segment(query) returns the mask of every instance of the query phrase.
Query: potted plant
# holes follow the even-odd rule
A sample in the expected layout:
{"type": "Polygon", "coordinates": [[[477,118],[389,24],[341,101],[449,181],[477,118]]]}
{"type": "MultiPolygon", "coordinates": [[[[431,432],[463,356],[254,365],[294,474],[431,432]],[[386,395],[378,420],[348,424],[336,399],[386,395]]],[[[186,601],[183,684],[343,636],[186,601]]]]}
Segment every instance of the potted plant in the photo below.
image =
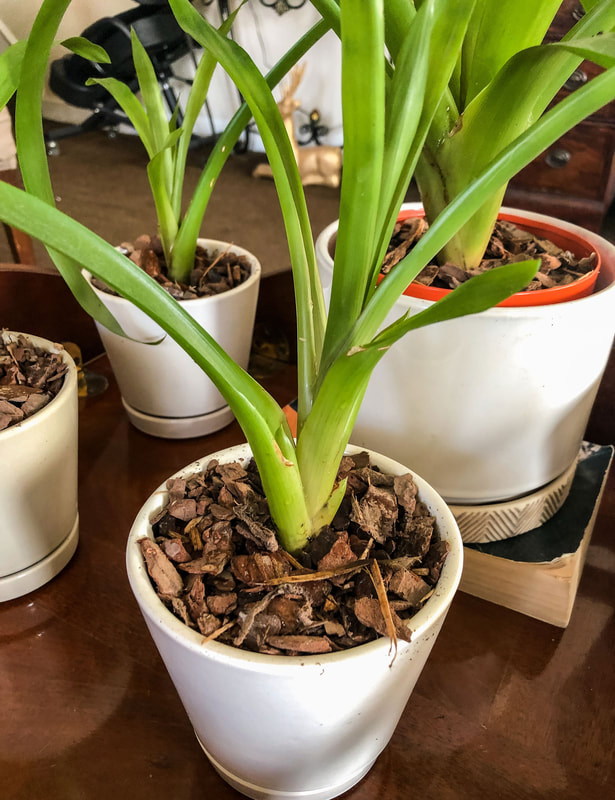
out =
{"type": "MultiPolygon", "coordinates": [[[[91,77],[86,85],[98,84],[111,94],[137,132],[149,158],[147,172],[156,214],[156,237],[137,230],[133,241],[121,245],[124,253],[157,279],[244,368],[248,365],[262,267],[255,256],[239,246],[198,236],[213,187],[202,178],[191,197],[184,198],[184,175],[195,122],[206,98],[216,61],[206,51],[198,63],[182,116],[178,107],[169,120],[163,93],[148,53],[133,30],[129,31],[137,85],[135,90],[113,77],[91,77]]],[[[122,402],[132,423],[143,432],[172,439],[209,434],[232,422],[233,413],[213,383],[181,348],[132,303],[110,292],[86,270],[82,277],[77,265],[69,263],[61,254],[49,253],[59,269],[77,287],[92,312],[120,388],[122,402]]],[[[70,0],[42,5],[43,12],[32,27],[40,43],[35,53],[30,48],[16,111],[16,135],[41,123],[42,81],[56,31],[70,0]]],[[[84,74],[106,74],[98,65],[110,62],[105,49],[78,36],[63,42],[76,56],[85,59],[84,74]]],[[[34,161],[28,156],[23,159],[22,175],[28,190],[49,200],[53,195],[47,168],[34,172],[28,167],[34,161]]],[[[24,43],[17,43],[8,54],[19,71],[23,63],[24,43]]],[[[228,32],[235,18],[235,12],[222,24],[221,31],[228,32]]]]}
{"type": "MultiPolygon", "coordinates": [[[[593,249],[603,261],[594,293],[548,306],[549,294],[564,294],[573,286],[521,294],[471,320],[423,331],[394,349],[377,367],[353,430],[353,441],[368,446],[378,445],[399,460],[414,464],[455,508],[466,541],[482,541],[522,532],[542,523],[562,505],[571,482],[581,441],[615,332],[613,251],[609,243],[577,226],[535,214],[503,209],[525,228],[532,228],[584,256],[593,249]],[[452,411],[449,397],[451,390],[456,397],[452,411]]],[[[498,154],[505,156],[516,136],[529,129],[540,134],[554,117],[568,115],[568,97],[546,110],[582,57],[608,68],[598,79],[612,82],[613,33],[615,14],[612,2],[583,3],[588,12],[560,42],[540,44],[561,3],[512,3],[478,0],[463,39],[459,67],[444,90],[443,99],[423,141],[412,140],[407,157],[420,148],[414,173],[423,203],[402,209],[402,214],[423,212],[431,226],[448,204],[455,206],[472,180],[498,154]]],[[[493,186],[487,201],[439,252],[429,254],[440,263],[452,263],[471,273],[477,269],[494,228],[506,185],[506,181],[493,186]]],[[[410,283],[387,321],[425,309],[445,291],[410,283]]],[[[388,47],[398,70],[399,32],[414,24],[411,4],[394,4],[395,24],[389,27],[388,47]]],[[[317,254],[325,285],[330,283],[333,263],[332,240],[337,224],[333,223],[318,237],[317,254]]],[[[332,20],[338,15],[332,3],[314,2],[332,20]]],[[[571,115],[562,132],[589,114],[571,115]]],[[[425,264],[422,252],[407,258],[425,264]]],[[[397,195],[398,210],[404,194],[397,195]]]]}
{"type": "MultiPolygon", "coordinates": [[[[403,263],[376,288],[379,244],[397,217],[399,187],[407,179],[408,137],[428,125],[450,76],[474,4],[448,0],[423,3],[403,45],[403,68],[388,76],[384,35],[388,4],[341,0],[345,153],[337,258],[327,316],[302,187],[294,155],[271,90],[245,52],[210,26],[186,0],[170,0],[180,25],[221,63],[248,102],[266,146],[284,216],[293,269],[298,322],[298,410],[296,435],[282,410],[168,294],[110,246],[42,200],[0,184],[0,216],[73,259],[85,255],[92,273],[144,310],[189,353],[217,385],[241,425],[254,458],[276,532],[282,558],[300,583],[307,573],[296,562],[345,502],[349,481],[338,474],[358,409],[374,367],[400,337],[423,326],[481,312],[525,286],[535,273],[537,262],[516,263],[473,278],[446,298],[412,317],[403,317],[381,331],[384,320],[419,265],[403,263]]],[[[295,797],[298,792],[323,799],[336,796],[359,780],[386,744],[414,683],[407,666],[412,658],[422,665],[457,584],[461,564],[459,540],[446,510],[417,477],[425,508],[439,521],[440,535],[451,548],[434,591],[415,618],[399,628],[404,635],[394,659],[386,638],[340,652],[295,657],[246,652],[203,638],[173,616],[145,578],[141,547],[154,548],[152,524],[158,524],[161,496],[147,504],[134,526],[126,557],[133,588],[203,745],[221,775],[248,796],[295,797]],[[261,726],[246,723],[261,712],[272,757],[260,768],[263,745],[261,726]],[[372,684],[372,666],[354,671],[354,664],[379,661],[384,675],[372,684]],[[402,686],[397,710],[384,696],[399,680],[402,686]],[[326,724],[333,720],[344,724],[344,731],[331,738],[326,724]],[[228,702],[225,711],[214,710],[212,692],[228,702]],[[236,738],[244,752],[232,760],[228,750],[236,738]],[[256,699],[253,707],[240,706],[249,696],[256,699]],[[209,679],[199,679],[206,662],[209,679]],[[300,722],[287,729],[289,715],[300,722]],[[287,716],[276,715],[281,704],[287,716]]],[[[537,133],[528,132],[484,172],[434,224],[423,240],[422,253],[436,252],[498,186],[559,134],[564,123],[558,116],[537,133]]],[[[220,471],[229,459],[247,458],[243,450],[190,466],[166,486],[171,501],[186,509],[198,505],[195,497],[184,498],[185,489],[199,493],[204,480],[196,470],[220,471]]],[[[567,105],[570,117],[602,104],[615,90],[590,85],[567,105]]],[[[283,59],[282,72],[304,52],[305,43],[329,29],[325,20],[283,59]]],[[[161,561],[172,582],[165,600],[181,614],[181,592],[165,560],[161,561]]],[[[376,455],[374,463],[393,475],[401,468],[376,455]]],[[[371,600],[383,589],[372,563],[374,584],[371,600]]],[[[184,547],[195,545],[183,526],[179,537],[184,547]]],[[[213,159],[224,153],[228,131],[215,148],[213,159]]],[[[199,497],[203,513],[212,502],[199,497]]],[[[275,585],[289,582],[286,570],[275,585]]],[[[225,521],[218,501],[214,512],[225,521]]]]}
{"type": "Polygon", "coordinates": [[[0,334],[0,462],[4,465],[0,491],[0,545],[2,549],[2,568],[0,572],[0,601],[11,600],[35,590],[56,576],[70,560],[77,546],[79,534],[77,495],[77,371],[71,357],[62,347],[42,338],[3,330],[0,334]]]}

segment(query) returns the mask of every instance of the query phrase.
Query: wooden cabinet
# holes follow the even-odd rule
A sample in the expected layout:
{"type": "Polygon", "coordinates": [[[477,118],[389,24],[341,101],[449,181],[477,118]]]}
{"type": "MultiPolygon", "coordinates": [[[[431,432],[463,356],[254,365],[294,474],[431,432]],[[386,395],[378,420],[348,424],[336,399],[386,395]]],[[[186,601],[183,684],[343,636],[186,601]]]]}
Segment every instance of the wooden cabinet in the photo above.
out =
{"type": "MultiPolygon", "coordinates": [[[[577,126],[554,144],[513,179],[509,185],[505,199],[506,204],[560,217],[595,231],[600,231],[604,217],[615,195],[615,101],[577,126]]],[[[565,0],[546,38],[558,41],[584,14],[579,0],[565,0]]],[[[558,99],[576,90],[602,70],[591,62],[583,62],[563,87],[558,99]]]]}

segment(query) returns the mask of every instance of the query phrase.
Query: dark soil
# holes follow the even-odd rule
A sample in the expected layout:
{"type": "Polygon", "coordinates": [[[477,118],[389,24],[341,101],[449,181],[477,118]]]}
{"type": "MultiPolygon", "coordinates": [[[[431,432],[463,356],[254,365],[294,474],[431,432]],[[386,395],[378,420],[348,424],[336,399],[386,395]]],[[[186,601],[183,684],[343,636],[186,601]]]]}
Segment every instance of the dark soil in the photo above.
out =
{"type": "MultiPolygon", "coordinates": [[[[458,266],[450,263],[440,266],[434,263],[427,265],[416,278],[416,282],[436,288],[453,289],[474,275],[505,264],[531,259],[540,259],[541,265],[538,273],[524,291],[531,291],[567,285],[595,268],[596,256],[578,259],[571,253],[562,249],[547,239],[539,238],[507,221],[498,220],[483,260],[475,272],[466,272],[458,266]]],[[[381,271],[385,275],[408,253],[427,229],[427,223],[422,217],[411,217],[396,224],[381,271]]]]}
{"type": "MultiPolygon", "coordinates": [[[[120,250],[152,277],[177,300],[185,300],[220,294],[227,291],[244,282],[251,274],[251,264],[246,257],[229,250],[215,255],[210,253],[201,246],[197,246],[194,268],[187,284],[180,284],[169,278],[162,248],[159,237],[141,236],[133,243],[121,243],[120,250]]],[[[92,282],[99,289],[109,292],[109,288],[102,282],[93,277],[92,282]]]]}
{"type": "Polygon", "coordinates": [[[391,477],[370,466],[367,453],[343,457],[338,478],[347,477],[347,493],[335,518],[300,554],[292,556],[279,547],[254,461],[247,465],[210,463],[204,473],[185,479],[168,480],[168,504],[151,520],[155,539],[144,538],[139,541],[157,595],[182,622],[203,634],[206,640],[214,638],[229,645],[268,654],[301,655],[345,650],[383,636],[410,640],[411,630],[404,622],[413,616],[433,592],[449,547],[438,537],[434,519],[420,500],[411,475],[391,477]]]}
{"type": "Polygon", "coordinates": [[[46,405],[61,390],[67,368],[59,353],[49,353],[30,344],[25,336],[10,336],[5,332],[0,332],[0,430],[19,423],[46,405]]]}

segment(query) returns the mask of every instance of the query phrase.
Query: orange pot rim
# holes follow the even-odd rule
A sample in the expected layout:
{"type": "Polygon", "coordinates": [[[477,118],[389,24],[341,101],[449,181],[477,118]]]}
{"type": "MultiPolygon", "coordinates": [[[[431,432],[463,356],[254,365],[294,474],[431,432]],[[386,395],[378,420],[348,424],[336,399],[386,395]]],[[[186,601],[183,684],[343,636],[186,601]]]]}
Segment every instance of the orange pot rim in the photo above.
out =
{"type": "MultiPolygon", "coordinates": [[[[496,307],[520,307],[548,305],[575,300],[589,295],[593,292],[598,276],[601,264],[600,256],[590,241],[575,233],[547,222],[530,220],[519,213],[501,212],[497,218],[512,222],[523,229],[548,239],[572,252],[578,257],[587,257],[592,253],[596,253],[597,263],[593,270],[570,284],[527,292],[518,292],[500,303],[496,307]]],[[[430,301],[437,301],[454,290],[427,286],[413,282],[404,290],[404,295],[430,301]]],[[[403,209],[398,216],[398,222],[411,217],[424,215],[423,209],[403,209]]]]}

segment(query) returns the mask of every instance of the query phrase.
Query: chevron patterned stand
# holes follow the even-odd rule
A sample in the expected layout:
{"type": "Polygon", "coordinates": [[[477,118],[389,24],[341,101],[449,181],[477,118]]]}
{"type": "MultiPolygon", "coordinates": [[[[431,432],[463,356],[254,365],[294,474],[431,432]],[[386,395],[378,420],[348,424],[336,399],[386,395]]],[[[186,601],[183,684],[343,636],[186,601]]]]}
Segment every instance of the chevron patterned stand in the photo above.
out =
{"type": "Polygon", "coordinates": [[[546,522],[557,513],[567,498],[576,471],[577,461],[574,461],[566,471],[549,484],[532,493],[510,501],[484,505],[449,505],[459,526],[463,541],[467,543],[481,543],[501,540],[535,529],[546,522]]]}
{"type": "Polygon", "coordinates": [[[585,442],[582,447],[572,481],[567,490],[567,496],[560,509],[545,522],[520,535],[479,543],[466,543],[464,550],[464,566],[460,589],[467,593],[560,627],[566,627],[570,618],[599,506],[613,456],[614,447],[595,445],[585,442]]]}

